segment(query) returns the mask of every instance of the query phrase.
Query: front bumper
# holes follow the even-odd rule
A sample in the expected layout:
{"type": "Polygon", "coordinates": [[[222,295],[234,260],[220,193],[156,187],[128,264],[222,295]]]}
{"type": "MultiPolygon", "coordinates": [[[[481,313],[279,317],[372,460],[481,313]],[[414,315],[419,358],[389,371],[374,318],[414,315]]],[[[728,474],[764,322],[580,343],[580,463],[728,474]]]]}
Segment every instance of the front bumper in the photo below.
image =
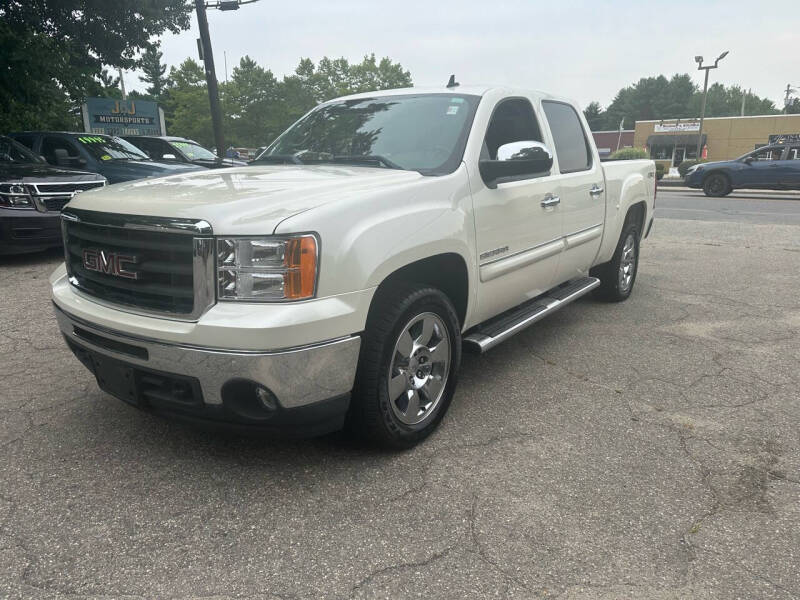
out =
{"type": "Polygon", "coordinates": [[[704,173],[703,171],[694,171],[687,174],[684,180],[687,187],[694,188],[702,188],[703,177],[704,173]]]}
{"type": "Polygon", "coordinates": [[[360,336],[350,336],[301,347],[261,352],[191,346],[131,335],[96,325],[66,312],[56,305],[55,312],[59,327],[73,353],[94,373],[101,388],[115,396],[141,408],[198,421],[211,421],[258,428],[282,433],[319,434],[341,428],[349,401],[349,394],[353,386],[360,347],[360,336]],[[266,388],[277,402],[271,407],[265,407],[253,393],[256,385],[266,388]]]}
{"type": "Polygon", "coordinates": [[[35,210],[28,210],[0,208],[0,254],[13,254],[40,251],[52,247],[61,246],[60,213],[41,213],[35,210]]]}

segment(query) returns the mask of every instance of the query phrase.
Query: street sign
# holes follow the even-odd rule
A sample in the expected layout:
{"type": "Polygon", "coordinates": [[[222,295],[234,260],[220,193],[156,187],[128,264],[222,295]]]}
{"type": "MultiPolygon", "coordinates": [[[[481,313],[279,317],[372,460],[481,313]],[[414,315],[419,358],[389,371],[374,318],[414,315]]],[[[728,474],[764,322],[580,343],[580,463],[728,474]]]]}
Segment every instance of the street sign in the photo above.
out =
{"type": "Polygon", "coordinates": [[[116,135],[166,135],[163,111],[156,102],[130,99],[124,100],[109,98],[88,98],[82,107],[84,130],[89,133],[116,135]]]}

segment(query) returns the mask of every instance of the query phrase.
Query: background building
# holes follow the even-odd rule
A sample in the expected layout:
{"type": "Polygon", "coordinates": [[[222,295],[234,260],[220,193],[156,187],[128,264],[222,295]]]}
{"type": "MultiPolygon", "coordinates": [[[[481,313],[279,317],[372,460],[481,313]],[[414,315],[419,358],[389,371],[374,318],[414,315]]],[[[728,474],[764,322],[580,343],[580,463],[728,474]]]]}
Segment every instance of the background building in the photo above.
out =
{"type": "Polygon", "coordinates": [[[601,159],[605,159],[612,153],[619,149],[633,146],[634,138],[634,130],[622,130],[621,135],[619,130],[613,130],[611,131],[593,131],[592,134],[601,159]]]}
{"type": "MultiPolygon", "coordinates": [[[[775,115],[705,118],[703,126],[703,137],[701,148],[705,147],[706,158],[713,161],[733,159],[757,148],[766,145],[786,136],[800,136],[800,114],[792,115],[775,115]]],[[[695,159],[700,120],[662,120],[636,121],[633,143],[635,147],[647,149],[652,159],[664,163],[666,167],[676,167],[684,160],[695,159]]]]}

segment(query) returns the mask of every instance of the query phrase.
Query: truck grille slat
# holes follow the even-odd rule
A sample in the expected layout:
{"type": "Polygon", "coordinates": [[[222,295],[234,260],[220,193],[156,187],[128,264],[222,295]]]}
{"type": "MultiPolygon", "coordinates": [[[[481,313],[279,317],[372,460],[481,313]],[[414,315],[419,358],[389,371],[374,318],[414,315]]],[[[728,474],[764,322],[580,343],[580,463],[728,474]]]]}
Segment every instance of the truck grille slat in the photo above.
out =
{"type": "Polygon", "coordinates": [[[193,265],[194,249],[194,237],[183,233],[144,230],[65,220],[64,227],[66,254],[71,282],[85,293],[111,303],[129,306],[154,312],[188,316],[193,311],[195,298],[193,265]],[[123,260],[123,273],[108,264],[119,258],[123,260]]]}

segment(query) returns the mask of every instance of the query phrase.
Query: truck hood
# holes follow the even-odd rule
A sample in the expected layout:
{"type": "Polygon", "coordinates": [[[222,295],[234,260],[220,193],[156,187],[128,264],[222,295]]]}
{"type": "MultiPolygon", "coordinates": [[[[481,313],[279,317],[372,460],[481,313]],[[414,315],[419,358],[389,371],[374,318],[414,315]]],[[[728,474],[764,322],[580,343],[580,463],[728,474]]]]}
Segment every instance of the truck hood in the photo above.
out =
{"type": "Polygon", "coordinates": [[[103,180],[102,176],[94,173],[61,167],[58,167],[43,163],[16,163],[0,162],[0,181],[7,182],[35,183],[50,182],[81,182],[103,180]]]}
{"type": "Polygon", "coordinates": [[[367,197],[371,194],[421,180],[423,176],[416,172],[381,168],[331,165],[260,165],[210,170],[112,185],[104,189],[81,194],[70,203],[70,208],[124,214],[178,218],[202,219],[209,222],[216,233],[247,235],[269,234],[284,219],[325,204],[359,196],[367,197]]]}
{"type": "Polygon", "coordinates": [[[156,176],[169,175],[177,173],[203,170],[200,166],[189,164],[162,163],[153,161],[137,160],[116,160],[102,163],[100,167],[100,172],[108,179],[109,183],[120,183],[143,178],[156,176]]]}

